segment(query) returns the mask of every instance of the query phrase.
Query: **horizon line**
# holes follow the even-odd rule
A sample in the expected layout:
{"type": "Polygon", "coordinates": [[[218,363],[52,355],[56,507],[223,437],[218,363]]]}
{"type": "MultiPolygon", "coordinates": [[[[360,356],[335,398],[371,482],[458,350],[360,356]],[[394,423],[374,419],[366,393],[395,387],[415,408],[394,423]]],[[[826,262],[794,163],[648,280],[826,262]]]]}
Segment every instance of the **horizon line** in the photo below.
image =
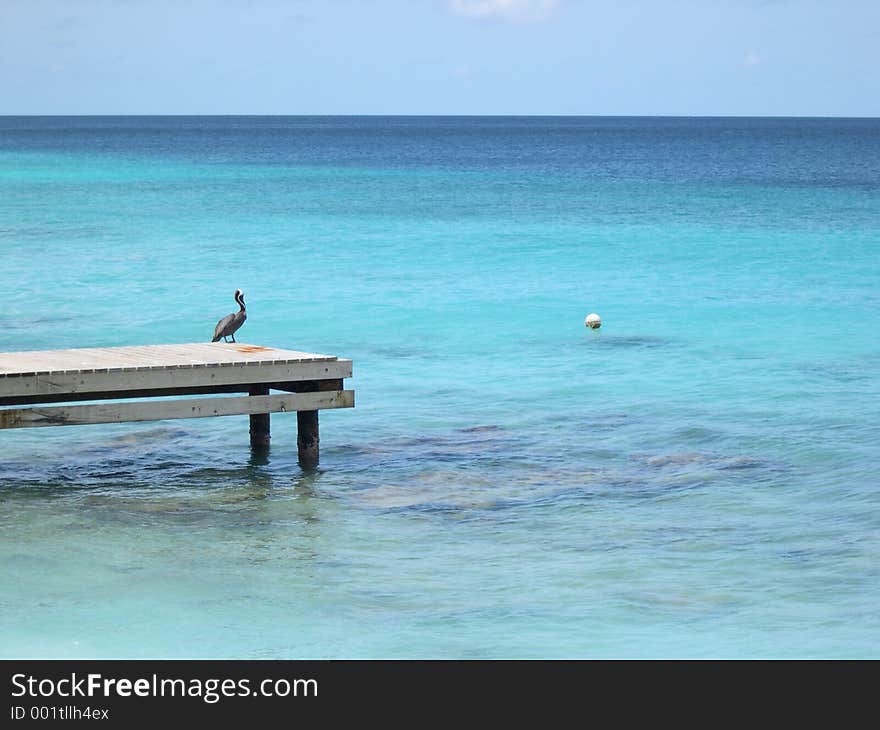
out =
{"type": "Polygon", "coordinates": [[[863,115],[809,114],[638,114],[559,114],[549,113],[481,114],[447,113],[434,114],[428,113],[240,113],[151,113],[114,112],[110,113],[0,113],[0,118],[19,117],[210,117],[239,117],[243,118],[294,117],[308,118],[323,117],[338,117],[361,118],[367,117],[386,118],[426,118],[430,117],[469,118],[636,118],[656,119],[660,118],[679,119],[863,119],[867,120],[880,119],[880,116],[863,115]]]}

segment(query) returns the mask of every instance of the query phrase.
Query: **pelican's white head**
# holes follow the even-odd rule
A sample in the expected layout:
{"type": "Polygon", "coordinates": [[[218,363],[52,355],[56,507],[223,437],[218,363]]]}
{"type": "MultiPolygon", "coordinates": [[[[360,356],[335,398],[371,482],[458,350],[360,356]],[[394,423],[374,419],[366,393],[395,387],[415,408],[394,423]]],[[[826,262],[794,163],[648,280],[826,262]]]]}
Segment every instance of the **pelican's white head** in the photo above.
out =
{"type": "Polygon", "coordinates": [[[236,289],[234,296],[236,302],[240,304],[240,306],[244,307],[244,294],[242,290],[236,289]]]}

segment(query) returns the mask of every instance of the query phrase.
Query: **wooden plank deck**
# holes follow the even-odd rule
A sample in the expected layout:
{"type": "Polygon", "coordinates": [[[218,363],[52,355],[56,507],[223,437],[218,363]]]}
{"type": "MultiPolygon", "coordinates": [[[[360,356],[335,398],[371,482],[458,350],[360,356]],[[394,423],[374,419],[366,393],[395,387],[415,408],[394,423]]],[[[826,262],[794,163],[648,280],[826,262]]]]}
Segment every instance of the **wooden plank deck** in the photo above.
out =
{"type": "Polygon", "coordinates": [[[300,461],[310,466],[318,464],[317,410],[354,407],[354,390],[343,390],[343,379],[352,376],[352,361],[331,356],[241,343],[220,342],[0,353],[0,429],[250,414],[252,446],[267,446],[269,438],[268,413],[298,412],[300,461]],[[231,393],[248,393],[240,397],[188,398],[142,400],[164,396],[188,396],[231,393]],[[77,405],[54,405],[86,400],[114,402],[77,405]],[[270,389],[286,391],[283,395],[270,394],[270,389]]]}
{"type": "Polygon", "coordinates": [[[179,345],[162,345],[0,353],[0,405],[18,405],[24,402],[52,402],[51,395],[63,401],[73,394],[93,394],[145,390],[177,390],[187,388],[233,386],[264,383],[290,383],[351,377],[351,361],[332,356],[238,343],[194,343],[179,345]]]}
{"type": "Polygon", "coordinates": [[[0,377],[38,373],[104,370],[120,368],[128,370],[188,367],[195,365],[215,365],[291,363],[338,360],[335,356],[301,352],[241,343],[227,343],[220,342],[165,345],[134,346],[15,352],[0,352],[0,377]]]}

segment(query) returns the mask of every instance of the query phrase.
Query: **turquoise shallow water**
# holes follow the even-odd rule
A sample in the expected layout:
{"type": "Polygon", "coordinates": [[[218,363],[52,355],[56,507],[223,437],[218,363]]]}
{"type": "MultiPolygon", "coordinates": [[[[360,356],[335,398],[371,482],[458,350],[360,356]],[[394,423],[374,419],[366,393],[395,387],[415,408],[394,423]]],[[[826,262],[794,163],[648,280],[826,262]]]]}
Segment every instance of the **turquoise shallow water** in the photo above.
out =
{"type": "Polygon", "coordinates": [[[238,286],[247,294],[249,317],[238,339],[353,358],[357,408],[322,414],[322,469],[304,475],[295,462],[295,418],[273,416],[273,447],[267,460],[249,454],[246,418],[232,418],[2,432],[0,494],[0,657],[877,657],[880,653],[880,347],[876,334],[880,304],[880,120],[509,118],[37,118],[0,117],[0,255],[6,287],[0,351],[207,340],[238,286]],[[601,331],[586,331],[582,318],[593,310],[603,315],[601,331]]]}

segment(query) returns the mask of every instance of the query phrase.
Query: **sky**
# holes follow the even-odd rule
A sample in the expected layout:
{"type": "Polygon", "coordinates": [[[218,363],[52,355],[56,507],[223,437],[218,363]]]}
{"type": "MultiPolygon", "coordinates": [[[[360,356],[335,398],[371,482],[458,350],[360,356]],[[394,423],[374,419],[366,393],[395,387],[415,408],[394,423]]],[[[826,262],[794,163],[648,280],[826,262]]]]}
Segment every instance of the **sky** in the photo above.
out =
{"type": "Polygon", "coordinates": [[[880,116],[880,0],[0,0],[0,114],[339,114],[880,116]]]}

